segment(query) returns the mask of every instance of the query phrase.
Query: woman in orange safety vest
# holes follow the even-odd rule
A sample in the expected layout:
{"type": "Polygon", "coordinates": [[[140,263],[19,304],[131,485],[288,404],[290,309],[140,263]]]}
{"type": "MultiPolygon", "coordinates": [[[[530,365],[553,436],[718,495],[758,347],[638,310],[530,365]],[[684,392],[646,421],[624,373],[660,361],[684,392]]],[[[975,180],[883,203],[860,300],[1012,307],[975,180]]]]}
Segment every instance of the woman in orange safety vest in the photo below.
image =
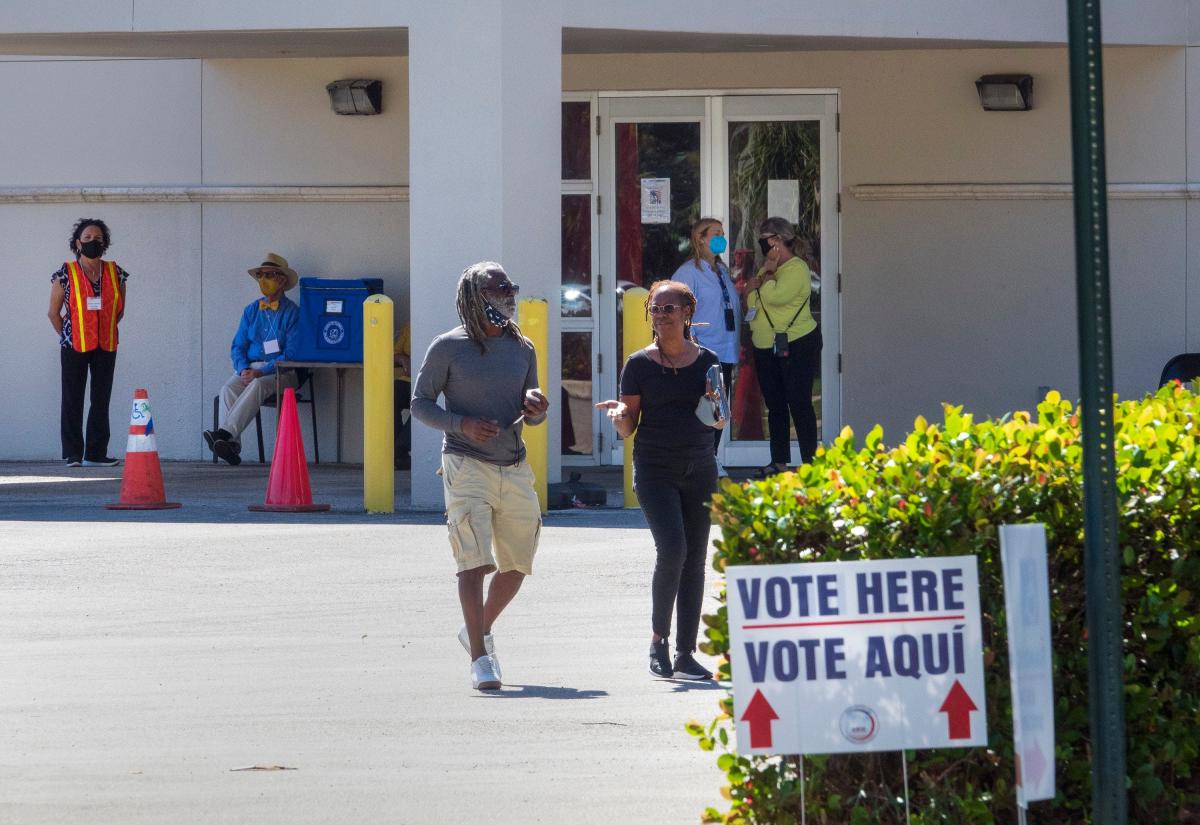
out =
{"type": "Polygon", "coordinates": [[[70,239],[70,248],[75,257],[52,275],[49,319],[59,337],[62,395],[60,419],[62,454],[68,466],[115,466],[119,461],[108,456],[109,429],[109,407],[118,341],[118,325],[124,313],[127,273],[114,262],[101,259],[111,243],[111,234],[106,224],[100,219],[85,218],[75,222],[70,239]],[[89,371],[91,376],[90,406],[85,440],[83,424],[84,397],[89,371]]]}

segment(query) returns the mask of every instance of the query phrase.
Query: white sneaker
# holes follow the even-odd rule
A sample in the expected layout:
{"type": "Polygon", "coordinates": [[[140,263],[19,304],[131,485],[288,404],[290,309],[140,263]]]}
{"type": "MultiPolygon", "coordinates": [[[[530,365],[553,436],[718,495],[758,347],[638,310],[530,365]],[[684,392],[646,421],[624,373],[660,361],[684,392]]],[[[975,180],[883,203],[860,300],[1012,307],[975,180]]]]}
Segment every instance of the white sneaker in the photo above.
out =
{"type": "Polygon", "coordinates": [[[717,472],[718,478],[728,478],[729,474],[721,461],[717,461],[716,464],[717,468],[717,472]]]}
{"type": "Polygon", "coordinates": [[[473,687],[478,690],[497,690],[501,688],[501,681],[495,667],[492,657],[485,655],[473,661],[471,667],[473,687]]]}
{"type": "MultiPolygon", "coordinates": [[[[493,665],[497,679],[502,678],[500,663],[497,658],[495,652],[494,638],[493,634],[484,634],[484,641],[485,653],[492,658],[493,665]]],[[[471,648],[467,628],[463,625],[458,634],[458,639],[465,650],[471,655],[471,648]]]]}

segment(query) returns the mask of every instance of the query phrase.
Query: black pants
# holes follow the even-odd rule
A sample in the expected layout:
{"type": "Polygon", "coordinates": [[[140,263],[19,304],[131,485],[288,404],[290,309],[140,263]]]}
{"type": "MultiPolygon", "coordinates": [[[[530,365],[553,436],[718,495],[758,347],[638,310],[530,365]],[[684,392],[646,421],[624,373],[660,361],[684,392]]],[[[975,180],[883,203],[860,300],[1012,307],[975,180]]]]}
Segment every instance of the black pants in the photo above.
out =
{"type": "Polygon", "coordinates": [[[394,463],[395,469],[408,469],[411,465],[410,451],[411,447],[411,418],[406,422],[402,423],[402,410],[409,410],[411,403],[411,389],[412,385],[410,381],[394,380],[394,463]]]}
{"type": "MultiPolygon", "coordinates": [[[[733,374],[736,364],[721,362],[721,368],[725,385],[726,398],[731,404],[732,400],[732,390],[733,374]]],[[[714,455],[717,453],[724,430],[714,428],[714,455]]]]}
{"type": "Polygon", "coordinates": [[[717,485],[716,462],[711,456],[702,455],[698,457],[676,456],[648,461],[636,456],[634,464],[634,488],[656,545],[656,560],[652,583],[652,631],[665,639],[670,636],[672,608],[676,613],[676,649],[679,654],[695,651],[704,590],[705,566],[710,526],[710,504],[717,485]]]}
{"type": "Polygon", "coordinates": [[[806,335],[789,343],[789,357],[782,358],[775,356],[772,350],[755,348],[755,360],[756,372],[764,402],[767,406],[771,461],[776,464],[790,464],[789,413],[796,430],[802,463],[811,462],[817,447],[817,425],[812,396],[814,378],[819,373],[822,342],[819,328],[806,335]]]}
{"type": "Polygon", "coordinates": [[[82,354],[69,347],[61,347],[61,400],[60,423],[63,459],[101,460],[106,459],[110,437],[109,410],[115,365],[116,353],[97,349],[82,354]],[[83,424],[84,397],[89,371],[91,376],[90,404],[85,443],[83,424]]]}

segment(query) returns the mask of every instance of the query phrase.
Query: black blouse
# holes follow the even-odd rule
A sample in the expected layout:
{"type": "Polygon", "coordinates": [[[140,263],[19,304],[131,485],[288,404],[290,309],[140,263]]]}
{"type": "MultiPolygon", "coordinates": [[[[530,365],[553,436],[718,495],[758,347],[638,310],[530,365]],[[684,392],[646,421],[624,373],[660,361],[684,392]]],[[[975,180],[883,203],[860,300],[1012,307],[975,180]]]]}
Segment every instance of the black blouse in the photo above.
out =
{"type": "Polygon", "coordinates": [[[717,354],[702,346],[696,360],[687,366],[676,370],[656,363],[644,349],[633,354],[626,361],[621,378],[621,395],[640,396],[641,410],[634,450],[635,458],[656,458],[674,455],[694,456],[711,455],[713,447],[712,428],[702,422],[695,414],[696,406],[706,390],[706,373],[710,366],[719,363],[717,354]]]}

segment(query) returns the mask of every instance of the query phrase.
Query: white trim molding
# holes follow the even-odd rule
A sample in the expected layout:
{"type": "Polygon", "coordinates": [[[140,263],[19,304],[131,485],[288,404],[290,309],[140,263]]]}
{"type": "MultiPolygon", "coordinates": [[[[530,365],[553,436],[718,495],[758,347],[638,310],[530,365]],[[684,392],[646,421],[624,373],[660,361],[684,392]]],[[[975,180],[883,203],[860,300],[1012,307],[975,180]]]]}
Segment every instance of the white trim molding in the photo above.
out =
{"type": "MultiPolygon", "coordinates": [[[[1074,191],[1071,183],[1006,183],[998,184],[968,183],[946,184],[911,183],[907,184],[858,184],[850,187],[851,194],[859,201],[890,201],[969,200],[980,201],[1003,200],[1070,200],[1074,191]]],[[[1183,200],[1200,199],[1200,183],[1116,183],[1108,185],[1108,198],[1118,200],[1183,200]]]]}
{"type": "Polygon", "coordinates": [[[206,186],[155,187],[141,186],[119,187],[0,187],[0,204],[102,203],[231,203],[306,202],[317,203],[340,202],[409,202],[409,186],[242,186],[228,187],[206,186]]]}

